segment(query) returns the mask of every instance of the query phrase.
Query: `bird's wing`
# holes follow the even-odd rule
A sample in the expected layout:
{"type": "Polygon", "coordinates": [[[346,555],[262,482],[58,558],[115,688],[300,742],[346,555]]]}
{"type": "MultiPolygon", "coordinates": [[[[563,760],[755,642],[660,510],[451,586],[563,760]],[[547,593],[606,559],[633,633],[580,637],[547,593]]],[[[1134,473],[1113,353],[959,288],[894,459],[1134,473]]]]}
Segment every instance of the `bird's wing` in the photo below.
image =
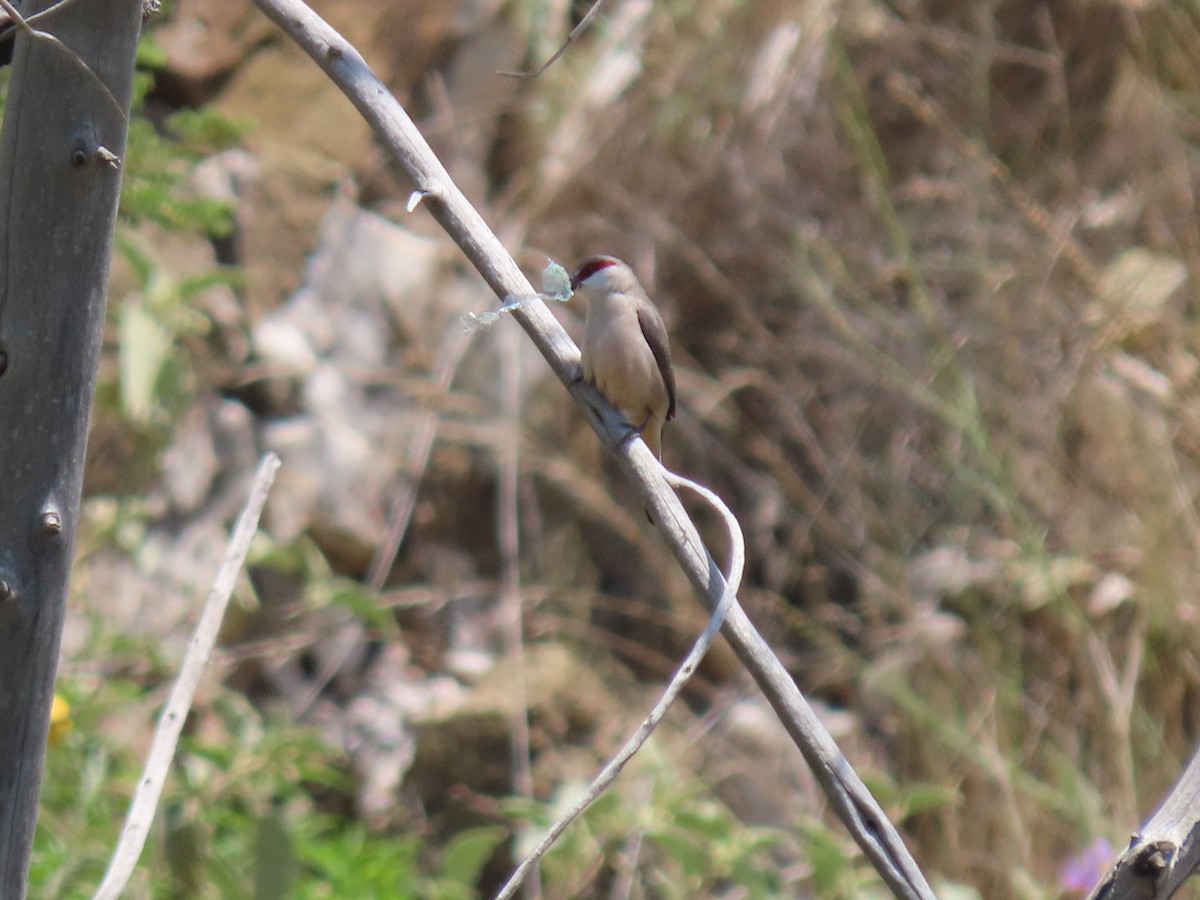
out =
{"type": "Polygon", "coordinates": [[[674,417],[676,409],[676,384],[669,351],[669,341],[665,325],[659,313],[653,307],[641,306],[637,314],[640,327],[656,361],[668,395],[669,403],[666,419],[670,420],[674,417]]]}

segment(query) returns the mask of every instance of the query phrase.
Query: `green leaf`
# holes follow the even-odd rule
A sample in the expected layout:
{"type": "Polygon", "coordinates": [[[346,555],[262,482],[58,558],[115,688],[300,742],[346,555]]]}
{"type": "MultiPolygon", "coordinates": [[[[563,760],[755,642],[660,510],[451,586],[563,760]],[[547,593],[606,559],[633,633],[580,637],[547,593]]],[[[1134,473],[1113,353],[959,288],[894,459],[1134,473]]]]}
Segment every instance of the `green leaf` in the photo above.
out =
{"type": "Polygon", "coordinates": [[[708,804],[699,804],[694,807],[682,809],[677,813],[676,820],[678,827],[701,837],[708,841],[717,842],[729,840],[733,825],[732,816],[708,804]]]}
{"type": "Polygon", "coordinates": [[[166,130],[178,136],[190,151],[201,155],[211,155],[236,145],[252,125],[248,120],[233,119],[211,108],[183,109],[171,115],[166,121],[166,130]]]}
{"type": "Polygon", "coordinates": [[[152,69],[166,67],[168,60],[167,53],[163,47],[149,35],[143,35],[137,46],[136,64],[140,68],[148,68],[152,69]]]}
{"type": "Polygon", "coordinates": [[[465,886],[470,886],[475,884],[483,868],[500,844],[505,840],[509,832],[505,826],[481,826],[468,829],[455,836],[446,851],[441,867],[443,877],[465,886]]]}
{"type": "Polygon", "coordinates": [[[117,235],[115,239],[116,246],[134,271],[139,285],[145,285],[149,283],[155,272],[156,268],[154,261],[133,241],[122,235],[117,235]]]}
{"type": "Polygon", "coordinates": [[[178,283],[178,293],[182,299],[189,299],[213,287],[221,286],[238,287],[245,283],[244,273],[239,270],[228,268],[219,268],[200,275],[184,277],[178,283]]]}
{"type": "Polygon", "coordinates": [[[122,304],[119,327],[119,362],[122,404],[126,414],[136,421],[143,423],[149,422],[153,410],[156,384],[170,353],[172,343],[171,334],[148,312],[139,297],[130,297],[122,304]]]}
{"type": "Polygon", "coordinates": [[[811,870],[811,880],[817,896],[834,895],[841,880],[851,873],[852,867],[847,857],[847,851],[843,842],[836,837],[822,824],[814,823],[809,827],[801,826],[808,839],[806,851],[811,870]]]}
{"type": "Polygon", "coordinates": [[[958,792],[949,786],[930,783],[923,783],[904,788],[902,799],[904,810],[906,816],[933,810],[952,808],[958,805],[960,798],[958,792]]]}
{"type": "Polygon", "coordinates": [[[329,599],[331,603],[347,608],[365,622],[375,628],[385,632],[396,631],[396,622],[391,610],[379,606],[377,595],[364,585],[349,579],[338,579],[333,586],[329,599]]]}
{"type": "Polygon", "coordinates": [[[696,840],[690,834],[662,831],[652,831],[647,833],[647,838],[660,848],[665,854],[678,863],[685,873],[693,875],[706,873],[709,869],[711,860],[706,843],[696,840]]]}
{"type": "Polygon", "coordinates": [[[292,895],[291,889],[296,873],[296,865],[290,836],[283,822],[274,815],[259,819],[256,837],[254,900],[282,900],[292,895]]]}

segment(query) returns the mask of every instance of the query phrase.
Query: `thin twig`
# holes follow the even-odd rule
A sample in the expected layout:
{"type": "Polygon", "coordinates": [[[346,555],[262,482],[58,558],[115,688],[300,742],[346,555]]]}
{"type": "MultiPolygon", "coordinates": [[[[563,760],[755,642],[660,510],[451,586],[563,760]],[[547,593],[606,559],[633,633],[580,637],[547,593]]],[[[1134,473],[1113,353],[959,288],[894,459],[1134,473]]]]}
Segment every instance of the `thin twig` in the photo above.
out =
{"type": "Polygon", "coordinates": [[[542,74],[561,57],[572,43],[589,27],[605,0],[596,0],[581,20],[572,30],[557,51],[539,67],[532,71],[499,71],[495,74],[510,77],[535,79],[542,74]]]}
{"type": "Polygon", "coordinates": [[[96,84],[108,99],[122,121],[125,121],[125,111],[96,72],[81,59],[74,51],[55,36],[32,27],[31,23],[60,9],[74,0],[63,0],[30,18],[23,18],[9,0],[0,0],[0,7],[8,16],[10,20],[7,24],[23,32],[31,39],[41,41],[62,50],[73,63],[84,71],[96,84]]]}
{"type": "Polygon", "coordinates": [[[530,870],[553,845],[560,835],[606,790],[636,753],[646,742],[665,714],[691,678],[722,626],[731,607],[735,605],[745,564],[745,548],[744,537],[736,519],[721,498],[709,489],[664,469],[667,481],[676,487],[691,490],[707,501],[721,516],[728,530],[731,546],[729,572],[725,578],[722,596],[711,616],[708,625],[696,641],[648,716],[620,750],[602,770],[578,801],[553,824],[539,843],[519,865],[497,896],[497,900],[504,900],[512,896],[530,870]]]}
{"type": "Polygon", "coordinates": [[[177,677],[161,716],[119,840],[103,880],[94,896],[94,900],[117,900],[123,891],[141,855],[179,738],[198,685],[214,648],[227,605],[246,557],[280,460],[270,452],[260,462],[247,502],[240,515],[177,677]]]}
{"type": "MultiPolygon", "coordinates": [[[[500,613],[504,621],[504,637],[507,653],[516,671],[511,687],[510,744],[513,789],[518,796],[529,798],[533,797],[533,786],[525,674],[523,614],[520,568],[519,511],[520,429],[520,342],[516,330],[507,329],[502,341],[502,414],[505,420],[498,448],[497,519],[497,540],[501,570],[500,613]]],[[[539,873],[534,871],[525,887],[524,896],[530,900],[543,896],[539,873]]]]}
{"type": "Polygon", "coordinates": [[[50,6],[34,14],[25,17],[24,21],[26,25],[32,25],[53,15],[77,1],[78,0],[60,0],[50,6]]]}
{"type": "MultiPolygon", "coordinates": [[[[423,196],[422,204],[464,252],[499,299],[536,293],[509,253],[453,181],[400,104],[351,45],[300,0],[254,0],[261,10],[298,43],[346,94],[423,196]]],[[[730,607],[724,632],[732,648],[754,678],[806,760],[845,825],[896,897],[933,899],[934,895],[897,831],[808,704],[789,673],[737,604],[730,607]]],[[[619,465],[637,488],[689,580],[711,610],[724,597],[724,578],[669,484],[658,461],[642,441],[627,441],[628,422],[599,392],[580,378],[580,351],[542,301],[534,299],[512,313],[584,412],[597,435],[615,454],[619,465]]]]}

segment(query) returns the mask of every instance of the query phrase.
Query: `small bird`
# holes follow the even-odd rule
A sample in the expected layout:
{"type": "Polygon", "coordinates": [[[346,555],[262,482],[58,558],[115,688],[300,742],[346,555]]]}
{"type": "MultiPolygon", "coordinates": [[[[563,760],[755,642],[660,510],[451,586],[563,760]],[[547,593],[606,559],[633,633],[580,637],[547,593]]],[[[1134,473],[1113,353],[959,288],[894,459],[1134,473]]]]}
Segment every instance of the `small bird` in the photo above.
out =
{"type": "Polygon", "coordinates": [[[580,262],[571,278],[571,290],[581,292],[589,301],[581,352],[584,378],[602,391],[612,405],[627,417],[657,458],[661,459],[661,436],[664,423],[674,417],[676,406],[676,384],[670,357],[667,331],[663,319],[629,266],[612,256],[596,256],[580,262]]]}

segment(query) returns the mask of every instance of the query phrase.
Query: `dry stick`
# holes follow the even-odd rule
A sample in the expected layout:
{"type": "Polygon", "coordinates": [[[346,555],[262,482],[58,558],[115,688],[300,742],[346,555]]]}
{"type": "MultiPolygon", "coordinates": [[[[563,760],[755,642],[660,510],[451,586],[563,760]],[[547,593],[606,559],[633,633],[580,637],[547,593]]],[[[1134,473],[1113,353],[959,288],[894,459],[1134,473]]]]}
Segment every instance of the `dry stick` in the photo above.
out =
{"type": "Polygon", "coordinates": [[[568,48],[591,24],[605,0],[596,0],[581,20],[572,30],[557,51],[539,67],[535,70],[526,72],[512,71],[498,71],[497,74],[502,76],[533,79],[538,77],[542,74],[562,56],[568,48]]]}
{"type": "MultiPolygon", "coordinates": [[[[520,579],[519,508],[520,420],[520,341],[516,330],[506,329],[502,341],[502,412],[506,420],[500,439],[497,496],[497,539],[501,568],[500,610],[504,623],[505,644],[517,672],[510,689],[512,695],[511,730],[510,746],[513,789],[520,797],[533,798],[533,789],[523,636],[523,615],[520,579]]],[[[523,893],[531,900],[542,896],[540,874],[535,870],[523,893]]]]}
{"type": "Polygon", "coordinates": [[[225,556],[209,594],[179,672],[161,716],[119,840],[104,878],[94,896],[94,900],[117,900],[124,889],[142,852],[178,741],[196,690],[215,645],[226,608],[254,536],[270,488],[280,464],[279,457],[269,452],[260,462],[248,499],[228,543],[225,556]]]}
{"type": "MultiPolygon", "coordinates": [[[[26,16],[23,20],[26,25],[32,25],[49,17],[59,12],[77,0],[59,0],[56,3],[32,15],[26,16]]],[[[143,3],[143,22],[144,22],[148,12],[151,11],[157,12],[157,9],[149,10],[147,3],[143,3]]]]}
{"type": "Polygon", "coordinates": [[[1113,866],[1088,896],[1088,900],[1147,900],[1171,897],[1191,875],[1200,862],[1200,751],[1197,751],[1163,803],[1146,824],[1132,836],[1128,847],[1118,857],[1113,866]]]}
{"type": "MultiPolygon", "coordinates": [[[[255,0],[256,4],[318,63],[355,105],[416,186],[413,202],[425,201],[431,214],[456,242],[499,298],[534,295],[534,289],[495,235],[454,183],[399,103],[352,46],[300,0],[255,0]]],[[[934,895],[896,830],[829,735],[783,666],[737,604],[731,605],[723,633],[776,712],[850,832],[896,897],[933,899],[934,895]]],[[[663,469],[643,441],[626,441],[628,423],[595,388],[582,383],[578,348],[539,299],[524,304],[513,314],[588,417],[589,422],[642,495],[689,579],[714,609],[724,595],[724,579],[666,480],[663,469]]]]}
{"type": "Polygon", "coordinates": [[[671,705],[694,674],[705,653],[720,630],[731,607],[735,603],[744,568],[745,558],[744,537],[735,517],[718,495],[707,488],[664,469],[668,482],[677,487],[692,490],[701,496],[722,516],[729,534],[731,547],[729,572],[725,579],[723,595],[713,612],[706,628],[698,638],[648,716],[617,754],[607,764],[578,801],[555,822],[532,852],[522,861],[495,899],[504,900],[512,896],[530,870],[550,848],[558,838],[607,788],[633,756],[646,742],[671,705]]]}
{"type": "Polygon", "coordinates": [[[100,78],[73,50],[52,34],[32,27],[31,23],[44,18],[60,9],[73,0],[63,0],[59,3],[27,18],[23,18],[9,0],[0,0],[0,9],[8,16],[8,21],[2,24],[6,27],[10,25],[26,34],[30,39],[42,41],[63,51],[71,61],[91,78],[105,95],[122,120],[126,119],[124,111],[105,83],[100,78]]]}

